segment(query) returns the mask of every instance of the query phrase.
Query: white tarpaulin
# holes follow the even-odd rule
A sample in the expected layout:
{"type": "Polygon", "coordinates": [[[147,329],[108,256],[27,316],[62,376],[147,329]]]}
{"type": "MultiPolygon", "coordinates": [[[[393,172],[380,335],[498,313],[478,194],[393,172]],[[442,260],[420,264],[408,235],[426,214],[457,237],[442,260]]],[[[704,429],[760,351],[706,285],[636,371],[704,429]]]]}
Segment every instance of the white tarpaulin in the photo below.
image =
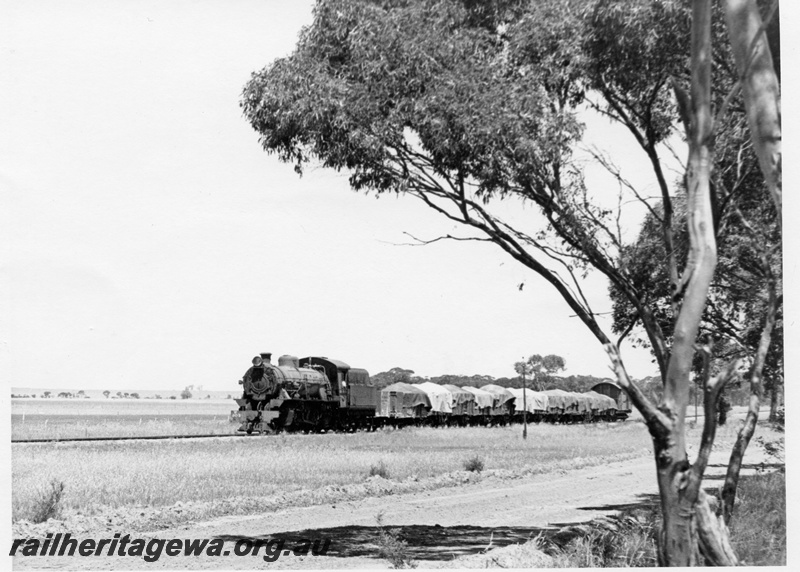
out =
{"type": "Polygon", "coordinates": [[[445,384],[441,387],[443,387],[449,391],[453,397],[452,407],[453,407],[466,403],[475,401],[475,396],[471,393],[455,385],[449,384],[445,384]]]}
{"type": "Polygon", "coordinates": [[[498,407],[515,398],[514,394],[509,391],[509,389],[493,384],[489,384],[479,388],[482,390],[492,394],[494,397],[494,407],[498,407]]]}
{"type": "Polygon", "coordinates": [[[512,388],[508,390],[516,396],[515,407],[516,411],[523,411],[523,393],[524,391],[525,402],[525,406],[528,412],[542,411],[546,411],[548,406],[548,398],[546,394],[528,389],[516,388],[512,388]]]}
{"type": "Polygon", "coordinates": [[[451,392],[442,386],[431,382],[425,382],[411,385],[418,388],[427,394],[431,404],[431,412],[452,413],[452,406],[454,398],[451,392]]]}
{"type": "Polygon", "coordinates": [[[494,401],[494,397],[491,393],[475,388],[465,386],[461,388],[471,393],[475,396],[476,407],[482,409],[487,407],[492,408],[494,401]]]}

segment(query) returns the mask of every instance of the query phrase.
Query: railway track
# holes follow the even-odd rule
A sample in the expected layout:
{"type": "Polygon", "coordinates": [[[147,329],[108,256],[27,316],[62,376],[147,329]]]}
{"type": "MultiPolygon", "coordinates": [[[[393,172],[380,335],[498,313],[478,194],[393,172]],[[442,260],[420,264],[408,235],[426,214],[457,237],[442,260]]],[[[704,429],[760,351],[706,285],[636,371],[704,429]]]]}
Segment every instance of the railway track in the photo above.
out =
{"type": "Polygon", "coordinates": [[[244,435],[240,433],[234,434],[209,434],[187,435],[169,435],[147,436],[104,437],[61,438],[43,439],[12,439],[11,444],[51,443],[86,442],[119,441],[148,440],[192,439],[223,438],[237,437],[244,438],[258,436],[256,435],[244,435]]]}

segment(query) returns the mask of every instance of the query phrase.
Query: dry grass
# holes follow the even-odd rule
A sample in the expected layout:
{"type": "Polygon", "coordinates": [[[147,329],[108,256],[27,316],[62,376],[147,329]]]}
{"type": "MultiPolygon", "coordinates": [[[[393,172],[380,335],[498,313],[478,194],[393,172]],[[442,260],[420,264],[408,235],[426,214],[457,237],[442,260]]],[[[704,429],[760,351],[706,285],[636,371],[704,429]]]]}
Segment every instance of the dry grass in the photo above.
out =
{"type": "Polygon", "coordinates": [[[135,416],[150,415],[219,415],[224,414],[237,407],[233,399],[184,400],[154,399],[13,399],[11,413],[16,416],[98,416],[131,415],[135,416]]]}
{"type": "Polygon", "coordinates": [[[186,401],[170,400],[52,400],[38,399],[34,400],[12,400],[12,440],[37,439],[59,439],[166,435],[233,434],[238,426],[229,421],[229,412],[237,407],[233,400],[190,400],[186,401]]]}
{"type": "Polygon", "coordinates": [[[552,568],[612,568],[652,567],[657,565],[657,534],[660,524],[660,518],[657,507],[653,507],[625,511],[621,514],[606,521],[589,526],[587,533],[578,535],[562,548],[551,548],[553,559],[552,568]]]}
{"type": "Polygon", "coordinates": [[[731,538],[734,549],[743,564],[751,566],[786,566],[786,477],[783,471],[744,477],[741,479],[730,527],[731,538]]]}
{"type": "Polygon", "coordinates": [[[172,417],[161,416],[157,417],[124,416],[110,417],[97,416],[78,418],[49,418],[32,420],[28,418],[25,423],[12,422],[12,440],[45,439],[71,439],[117,437],[130,437],[200,435],[226,435],[236,433],[239,423],[229,422],[227,415],[207,416],[180,415],[172,417]]]}
{"type": "Polygon", "coordinates": [[[28,519],[36,492],[53,479],[66,483],[63,506],[91,514],[97,507],[170,506],[177,502],[216,501],[247,496],[263,497],[294,491],[363,482],[372,467],[382,462],[394,481],[430,477],[463,470],[463,459],[479,455],[487,469],[518,470],[524,466],[537,473],[604,463],[611,456],[632,458],[650,453],[649,435],[641,423],[562,426],[542,425],[530,427],[528,440],[522,440],[520,427],[386,430],[370,433],[315,435],[282,435],[262,437],[144,442],[26,444],[12,445],[13,520],[28,519]]]}
{"type": "MultiPolygon", "coordinates": [[[[786,566],[786,516],[785,473],[781,471],[742,476],[730,528],[730,537],[733,548],[743,566],[786,566]]],[[[599,525],[592,526],[587,533],[576,537],[561,549],[549,549],[553,554],[552,567],[582,568],[587,567],[652,567],[657,565],[656,536],[661,523],[658,507],[654,506],[649,508],[636,509],[615,519],[619,526],[610,529],[599,525]]]]}

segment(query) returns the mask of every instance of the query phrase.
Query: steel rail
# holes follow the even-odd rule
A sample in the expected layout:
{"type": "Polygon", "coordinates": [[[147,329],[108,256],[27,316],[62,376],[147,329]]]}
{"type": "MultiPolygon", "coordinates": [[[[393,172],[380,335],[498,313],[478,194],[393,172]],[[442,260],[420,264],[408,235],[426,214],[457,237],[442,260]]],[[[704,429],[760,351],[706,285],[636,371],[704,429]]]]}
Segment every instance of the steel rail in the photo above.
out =
{"type": "Polygon", "coordinates": [[[201,434],[197,435],[167,435],[145,436],[102,437],[55,438],[39,439],[12,439],[11,444],[18,444],[53,443],[84,442],[121,441],[144,440],[194,439],[216,438],[242,437],[242,438],[258,436],[260,435],[233,434],[201,434]]]}

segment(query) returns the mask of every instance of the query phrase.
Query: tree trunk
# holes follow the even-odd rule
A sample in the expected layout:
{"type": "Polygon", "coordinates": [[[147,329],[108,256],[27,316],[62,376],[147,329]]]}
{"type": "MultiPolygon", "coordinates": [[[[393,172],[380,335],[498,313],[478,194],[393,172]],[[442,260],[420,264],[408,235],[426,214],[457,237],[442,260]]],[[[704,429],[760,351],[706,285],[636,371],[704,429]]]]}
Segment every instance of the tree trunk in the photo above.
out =
{"type": "Polygon", "coordinates": [[[722,426],[726,424],[727,420],[727,415],[731,408],[731,405],[728,399],[725,396],[721,397],[718,409],[718,425],[722,426]]]}
{"type": "Polygon", "coordinates": [[[722,515],[726,524],[730,522],[736,496],[740,472],[744,454],[756,427],[762,394],[762,373],[776,319],[777,311],[781,298],[776,295],[776,286],[773,278],[769,282],[769,303],[766,319],[760,337],[759,344],[750,375],[750,382],[751,392],[748,410],[744,425],[740,430],[731,454],[724,484],[721,492],[722,508],[722,515]]]}
{"type": "Polygon", "coordinates": [[[697,521],[700,551],[704,558],[706,565],[721,566],[734,566],[738,564],[738,560],[734,552],[730,542],[727,525],[721,517],[716,516],[710,505],[709,500],[704,492],[700,490],[695,514],[697,521]]]}
{"type": "Polygon", "coordinates": [[[776,377],[772,381],[769,420],[772,421],[776,421],[777,417],[777,411],[782,403],[782,380],[776,377]]]}
{"type": "Polygon", "coordinates": [[[685,488],[680,488],[680,483],[685,482],[689,462],[672,460],[666,452],[667,448],[656,452],[657,473],[663,520],[663,526],[659,540],[659,566],[693,566],[697,564],[696,531],[693,518],[696,499],[687,497],[685,488]]]}
{"type": "MultiPolygon", "coordinates": [[[[663,524],[659,553],[660,563],[666,566],[691,566],[697,563],[696,531],[694,518],[704,466],[691,467],[687,459],[685,445],[685,417],[689,399],[692,365],[699,326],[716,264],[716,242],[712,215],[710,178],[713,161],[713,120],[711,110],[711,0],[694,0],[692,16],[691,59],[691,95],[690,124],[688,128],[689,154],[687,170],[687,207],[690,250],[682,282],[685,286],[683,298],[674,329],[673,340],[664,388],[664,399],[660,408],[670,420],[666,427],[649,426],[654,442],[663,524]]],[[[712,416],[710,434],[713,443],[714,420],[712,416]]],[[[710,453],[710,443],[705,443],[706,448],[710,453]]]]}

